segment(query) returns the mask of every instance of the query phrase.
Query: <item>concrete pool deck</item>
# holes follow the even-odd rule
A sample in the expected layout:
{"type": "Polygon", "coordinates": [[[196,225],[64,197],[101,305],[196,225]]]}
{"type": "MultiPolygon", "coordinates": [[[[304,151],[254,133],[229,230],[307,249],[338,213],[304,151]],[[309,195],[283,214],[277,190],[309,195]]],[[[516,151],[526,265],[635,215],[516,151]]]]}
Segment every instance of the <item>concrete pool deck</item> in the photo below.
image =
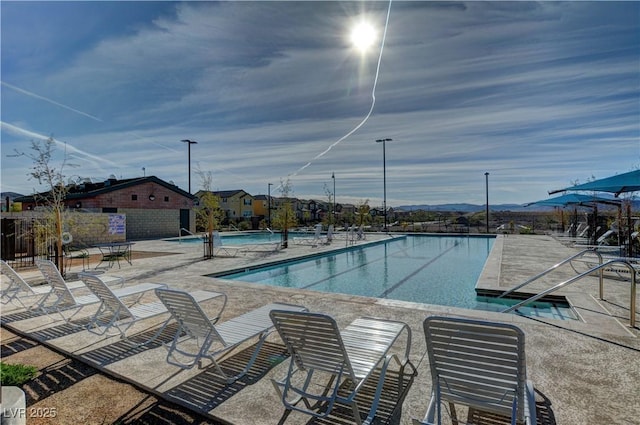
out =
{"type": "MultiPolygon", "coordinates": [[[[185,290],[207,289],[226,293],[229,299],[221,321],[231,318],[270,302],[285,302],[303,305],[312,311],[331,314],[342,328],[359,316],[373,316],[405,321],[413,331],[410,359],[419,371],[401,406],[401,424],[410,424],[412,416],[422,418],[427,407],[431,385],[422,326],[423,319],[432,314],[480,318],[517,324],[525,332],[528,374],[537,391],[541,424],[637,424],[640,413],[637,397],[640,391],[640,329],[629,329],[629,282],[612,279],[605,280],[605,300],[598,300],[598,279],[589,277],[561,291],[583,320],[579,321],[562,321],[414,303],[275,287],[210,278],[205,275],[344,247],[344,242],[336,241],[331,245],[314,247],[290,244],[288,249],[267,255],[252,253],[231,258],[202,259],[202,247],[198,244],[180,244],[155,240],[136,242],[133,250],[173,254],[133,260],[133,264],[111,269],[108,273],[125,277],[128,283],[160,282],[185,290]]],[[[68,355],[159,396],[225,423],[238,424],[278,424],[284,411],[269,379],[284,376],[289,361],[270,367],[281,357],[281,343],[276,335],[270,336],[264,364],[252,372],[253,381],[244,380],[229,386],[220,383],[208,369],[181,370],[166,363],[165,348],[133,349],[132,344],[115,337],[103,337],[71,328],[52,316],[31,317],[3,307],[3,326],[15,332],[29,336],[68,355]]],[[[511,235],[498,237],[478,284],[482,288],[507,290],[577,252],[548,236],[511,235]]],[[[532,285],[531,291],[547,288],[576,274],[570,267],[564,266],[532,285]]],[[[163,319],[138,323],[127,333],[134,335],[147,332],[163,319]]],[[[286,420],[287,425],[308,423],[309,416],[293,413],[286,420]]],[[[206,312],[215,312],[216,299],[202,305],[206,312]]],[[[95,307],[85,307],[78,316],[89,316],[95,307]]],[[[371,241],[386,237],[375,233],[367,237],[371,241]]],[[[229,357],[229,367],[233,368],[233,360],[244,353],[229,357]]],[[[148,294],[144,300],[152,300],[155,296],[148,294]]]]}

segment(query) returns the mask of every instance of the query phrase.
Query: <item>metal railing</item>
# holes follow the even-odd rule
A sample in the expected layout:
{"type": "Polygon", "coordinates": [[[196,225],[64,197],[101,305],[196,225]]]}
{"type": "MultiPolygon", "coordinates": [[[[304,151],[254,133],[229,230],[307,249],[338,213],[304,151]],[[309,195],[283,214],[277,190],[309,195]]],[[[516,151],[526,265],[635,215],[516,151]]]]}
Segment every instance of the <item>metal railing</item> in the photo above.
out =
{"type": "Polygon", "coordinates": [[[597,255],[599,264],[602,264],[602,255],[598,252],[593,249],[586,249],[576,254],[571,256],[564,260],[552,266],[548,269],[536,275],[524,282],[511,289],[506,291],[496,298],[501,298],[509,295],[514,292],[546,275],[559,268],[559,267],[587,254],[591,254],[592,253],[597,255]]]}
{"type": "Polygon", "coordinates": [[[592,268],[539,293],[508,308],[502,311],[504,313],[509,313],[523,306],[546,296],[570,284],[594,273],[598,271],[599,277],[599,295],[600,299],[604,299],[604,270],[612,265],[622,265],[628,269],[631,277],[629,319],[630,327],[635,327],[635,318],[637,286],[637,279],[636,275],[640,270],[636,270],[630,262],[624,259],[613,259],[602,263],[602,256],[597,252],[590,250],[585,250],[553,266],[545,271],[510,290],[502,294],[498,298],[505,296],[549,273],[558,267],[588,252],[595,252],[599,258],[599,264],[592,268]]]}

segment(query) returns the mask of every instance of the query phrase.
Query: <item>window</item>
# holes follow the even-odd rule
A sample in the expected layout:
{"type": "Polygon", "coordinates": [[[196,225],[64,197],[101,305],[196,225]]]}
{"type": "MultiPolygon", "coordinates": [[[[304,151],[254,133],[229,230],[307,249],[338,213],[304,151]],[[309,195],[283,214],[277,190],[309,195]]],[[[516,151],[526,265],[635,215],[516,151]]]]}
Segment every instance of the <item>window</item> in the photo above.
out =
{"type": "Polygon", "coordinates": [[[132,194],[131,196],[131,200],[134,201],[136,201],[138,197],[137,198],[137,194],[132,194]]]}
{"type": "Polygon", "coordinates": [[[169,202],[169,196],[165,196],[164,198],[164,202],[169,202]]]}
{"type": "Polygon", "coordinates": [[[243,211],[243,217],[248,218],[252,217],[252,211],[243,211]]]}
{"type": "Polygon", "coordinates": [[[252,204],[252,200],[247,198],[243,199],[243,204],[246,206],[251,206],[252,204]]]}

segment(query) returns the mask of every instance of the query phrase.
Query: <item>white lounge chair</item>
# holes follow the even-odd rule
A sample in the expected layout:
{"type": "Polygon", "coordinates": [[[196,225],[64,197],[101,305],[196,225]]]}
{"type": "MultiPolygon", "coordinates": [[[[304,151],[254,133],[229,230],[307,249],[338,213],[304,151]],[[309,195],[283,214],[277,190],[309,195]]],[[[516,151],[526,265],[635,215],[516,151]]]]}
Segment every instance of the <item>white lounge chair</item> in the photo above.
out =
{"type": "Polygon", "coordinates": [[[524,333],[515,325],[458,318],[432,316],[423,321],[432,379],[432,395],[426,415],[422,421],[413,420],[413,424],[442,424],[442,404],[448,402],[452,422],[457,423],[455,404],[468,405],[471,414],[475,411],[486,412],[510,418],[511,424],[522,423],[529,425],[536,425],[536,411],[533,384],[526,379],[525,347],[524,333]]]}
{"type": "MultiPolygon", "coordinates": [[[[93,294],[76,296],[72,293],[72,289],[63,278],[54,263],[48,260],[39,259],[35,261],[37,266],[51,287],[51,291],[33,307],[39,309],[47,314],[55,312],[59,314],[65,322],[69,323],[71,318],[81,310],[84,306],[100,302],[100,299],[93,294]],[[77,310],[71,316],[67,317],[62,313],[71,309],[77,310]]],[[[164,285],[152,283],[144,283],[126,287],[121,287],[112,292],[118,297],[123,297],[137,294],[154,289],[164,285]]],[[[85,288],[83,281],[81,286],[72,288],[74,289],[81,289],[85,288]]],[[[123,281],[121,277],[118,281],[123,281]]]]}
{"type": "Polygon", "coordinates": [[[240,250],[246,254],[248,253],[269,254],[277,252],[281,247],[281,242],[268,242],[248,245],[240,250]]]}
{"type": "Polygon", "coordinates": [[[333,318],[324,314],[273,310],[270,314],[272,321],[291,355],[291,361],[286,377],[280,381],[272,381],[287,411],[296,410],[318,418],[324,418],[330,415],[336,403],[350,406],[357,424],[372,422],[376,414],[380,400],[387,370],[392,360],[399,366],[401,374],[408,365],[415,374],[415,369],[408,359],[411,342],[411,330],[405,323],[373,318],[359,318],[341,331],[333,318]],[[371,405],[366,419],[363,422],[355,399],[369,378],[377,380],[376,391],[366,396],[371,399],[371,405]],[[406,332],[406,347],[402,358],[388,352],[403,332],[406,332]],[[339,393],[341,387],[349,389],[345,396],[339,393]],[[320,384],[323,377],[327,380],[326,386],[320,384]],[[352,384],[347,387],[343,385],[348,379],[352,384]],[[299,378],[297,372],[303,373],[299,378]],[[304,406],[298,404],[303,400],[304,406]]]}
{"type": "Polygon", "coordinates": [[[314,237],[293,237],[293,244],[303,245],[307,245],[316,246],[324,241],[321,234],[322,230],[322,224],[315,224],[314,237]]]}
{"type": "Polygon", "coordinates": [[[241,248],[228,247],[223,245],[222,237],[218,231],[213,231],[213,255],[217,256],[236,257],[241,248]]]}
{"type": "MultiPolygon", "coordinates": [[[[160,300],[147,303],[129,306],[119,297],[97,276],[93,274],[84,274],[79,274],[85,285],[101,300],[101,306],[87,326],[88,331],[101,335],[109,331],[113,326],[119,331],[121,338],[125,339],[127,330],[139,321],[159,316],[169,312],[160,300]],[[101,320],[106,316],[106,321],[101,320]]],[[[226,303],[226,295],[216,292],[200,290],[190,294],[200,302],[209,299],[223,296],[224,300],[218,318],[226,303]]],[[[143,344],[147,344],[156,338],[164,329],[170,320],[167,320],[150,340],[143,344]]],[[[166,285],[159,284],[151,289],[166,288],[166,285]]]]}
{"type": "Polygon", "coordinates": [[[210,359],[217,373],[229,383],[234,382],[246,374],[257,358],[260,349],[265,339],[273,330],[273,326],[269,319],[269,312],[276,308],[297,311],[305,311],[305,307],[294,305],[275,303],[264,306],[219,324],[215,323],[218,318],[211,319],[206,315],[197,301],[188,292],[168,289],[156,289],[156,295],[164,304],[178,324],[179,328],[173,340],[168,347],[167,362],[183,369],[189,369],[197,364],[202,369],[202,359],[210,359]],[[250,360],[242,371],[234,376],[230,376],[222,370],[218,362],[221,356],[245,342],[256,337],[260,337],[250,360]],[[198,341],[198,349],[187,351],[189,342],[198,341]],[[187,359],[187,363],[179,360],[178,356],[187,359]],[[183,332],[187,335],[180,337],[183,332]]]}
{"type": "MultiPolygon", "coordinates": [[[[28,308],[38,303],[51,292],[51,286],[47,284],[36,286],[31,286],[10,266],[4,260],[0,260],[0,271],[9,281],[9,285],[2,289],[1,294],[2,304],[6,304],[16,302],[23,308],[28,308]],[[31,300],[31,302],[24,304],[26,300],[31,300]]],[[[82,282],[78,281],[69,286],[70,288],[83,286],[82,282]]]]}

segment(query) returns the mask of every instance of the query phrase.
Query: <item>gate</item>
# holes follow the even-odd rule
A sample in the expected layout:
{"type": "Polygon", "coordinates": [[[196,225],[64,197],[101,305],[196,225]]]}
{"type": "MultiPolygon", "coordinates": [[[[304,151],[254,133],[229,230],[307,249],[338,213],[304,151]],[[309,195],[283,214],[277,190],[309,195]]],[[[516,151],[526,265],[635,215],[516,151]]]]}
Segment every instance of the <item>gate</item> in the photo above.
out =
{"type": "Polygon", "coordinates": [[[44,234],[37,237],[37,230],[43,230],[44,226],[37,229],[38,219],[34,218],[1,218],[1,229],[1,259],[5,261],[11,266],[15,268],[35,266],[35,258],[49,258],[49,244],[46,242],[53,240],[52,235],[44,234]]]}

